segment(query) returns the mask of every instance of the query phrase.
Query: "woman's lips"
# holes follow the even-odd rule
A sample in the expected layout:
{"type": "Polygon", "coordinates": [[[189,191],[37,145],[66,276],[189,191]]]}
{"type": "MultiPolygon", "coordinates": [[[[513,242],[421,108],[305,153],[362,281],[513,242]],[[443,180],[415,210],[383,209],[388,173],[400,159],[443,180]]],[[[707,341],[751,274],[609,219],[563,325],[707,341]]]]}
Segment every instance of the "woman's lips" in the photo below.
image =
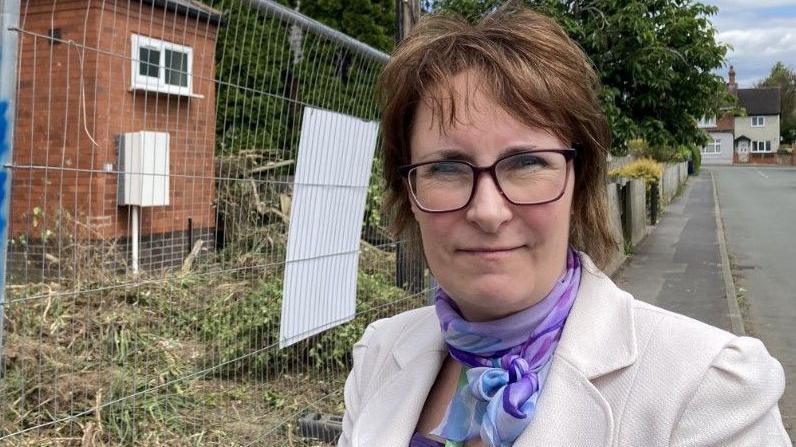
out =
{"type": "Polygon", "coordinates": [[[503,248],[481,247],[464,249],[460,249],[459,252],[465,255],[484,259],[499,260],[510,256],[519,250],[523,248],[523,246],[516,246],[518,247],[503,248]]]}

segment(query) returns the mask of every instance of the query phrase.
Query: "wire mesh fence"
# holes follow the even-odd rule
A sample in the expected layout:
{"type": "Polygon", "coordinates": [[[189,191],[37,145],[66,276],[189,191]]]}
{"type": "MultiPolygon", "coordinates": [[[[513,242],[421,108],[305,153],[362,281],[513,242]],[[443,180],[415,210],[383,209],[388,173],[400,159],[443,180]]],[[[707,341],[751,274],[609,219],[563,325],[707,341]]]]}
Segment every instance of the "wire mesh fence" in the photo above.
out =
{"type": "MultiPolygon", "coordinates": [[[[381,226],[379,154],[376,150],[370,179],[359,185],[313,184],[320,189],[353,188],[366,199],[361,225],[356,224],[356,311],[353,320],[279,350],[280,315],[287,264],[312,262],[311,257],[287,261],[296,178],[309,110],[327,111],[368,123],[379,119],[372,88],[386,55],[267,0],[21,0],[18,26],[1,30],[18,38],[13,161],[4,167],[12,175],[3,310],[0,444],[8,445],[315,445],[298,434],[295,421],[308,410],[342,415],[342,386],[350,364],[350,348],[370,321],[425,304],[421,266],[416,265],[412,289],[395,286],[409,277],[396,264],[396,252],[403,242],[391,240],[381,226]]],[[[340,237],[334,219],[313,238],[298,242],[311,246],[340,237]]],[[[327,126],[316,147],[349,131],[327,126]]],[[[328,251],[318,256],[335,257],[352,253],[328,251]]],[[[309,173],[325,167],[309,164],[309,173]]]]}

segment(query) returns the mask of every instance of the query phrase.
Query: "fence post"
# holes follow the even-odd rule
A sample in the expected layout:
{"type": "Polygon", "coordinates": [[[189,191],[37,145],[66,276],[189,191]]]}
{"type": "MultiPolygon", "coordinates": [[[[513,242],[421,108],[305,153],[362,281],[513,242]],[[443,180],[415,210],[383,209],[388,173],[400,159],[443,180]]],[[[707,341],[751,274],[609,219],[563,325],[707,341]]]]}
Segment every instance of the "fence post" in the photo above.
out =
{"type": "Polygon", "coordinates": [[[659,202],[659,188],[660,182],[651,182],[650,199],[650,216],[651,224],[654,225],[657,223],[657,218],[659,202]]]}
{"type": "MultiPolygon", "coordinates": [[[[396,247],[396,281],[397,285],[412,293],[418,293],[422,291],[425,285],[425,264],[423,256],[419,253],[415,253],[415,247],[407,247],[405,243],[398,243],[396,247]]],[[[418,19],[420,9],[418,0],[395,0],[396,10],[396,19],[397,29],[396,42],[400,42],[411,30],[418,19]]],[[[431,277],[431,281],[436,284],[435,280],[431,277]]],[[[433,299],[429,297],[430,303],[433,299]]]]}
{"type": "Polygon", "coordinates": [[[5,283],[7,259],[9,214],[11,197],[11,169],[13,149],[16,93],[16,85],[18,42],[17,28],[19,24],[19,17],[20,5],[19,0],[2,0],[2,12],[0,16],[0,364],[2,364],[4,337],[5,283]]]}

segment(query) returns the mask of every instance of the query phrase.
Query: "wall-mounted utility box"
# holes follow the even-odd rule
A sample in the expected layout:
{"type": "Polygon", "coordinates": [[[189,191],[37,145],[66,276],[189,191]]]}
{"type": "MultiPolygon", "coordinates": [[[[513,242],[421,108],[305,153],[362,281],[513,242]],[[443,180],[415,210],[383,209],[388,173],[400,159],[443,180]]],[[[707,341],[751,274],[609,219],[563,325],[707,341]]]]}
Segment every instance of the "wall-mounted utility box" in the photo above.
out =
{"type": "Polygon", "coordinates": [[[169,205],[169,132],[160,132],[141,131],[118,135],[119,168],[118,187],[118,205],[133,205],[145,207],[169,205]]]}

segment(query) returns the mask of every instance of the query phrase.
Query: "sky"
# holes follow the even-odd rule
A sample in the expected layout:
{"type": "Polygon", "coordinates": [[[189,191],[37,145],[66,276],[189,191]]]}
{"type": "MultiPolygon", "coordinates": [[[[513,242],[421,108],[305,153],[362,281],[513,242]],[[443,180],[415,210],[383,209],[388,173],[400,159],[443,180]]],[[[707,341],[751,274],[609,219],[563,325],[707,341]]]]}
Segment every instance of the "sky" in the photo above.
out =
{"type": "Polygon", "coordinates": [[[734,48],[727,52],[727,66],[716,71],[726,79],[729,65],[734,65],[736,73],[736,80],[740,88],[748,88],[766,77],[775,63],[780,60],[787,66],[796,68],[796,0],[701,0],[702,3],[719,7],[719,12],[710,18],[718,32],[717,40],[729,44],[734,48]]]}

